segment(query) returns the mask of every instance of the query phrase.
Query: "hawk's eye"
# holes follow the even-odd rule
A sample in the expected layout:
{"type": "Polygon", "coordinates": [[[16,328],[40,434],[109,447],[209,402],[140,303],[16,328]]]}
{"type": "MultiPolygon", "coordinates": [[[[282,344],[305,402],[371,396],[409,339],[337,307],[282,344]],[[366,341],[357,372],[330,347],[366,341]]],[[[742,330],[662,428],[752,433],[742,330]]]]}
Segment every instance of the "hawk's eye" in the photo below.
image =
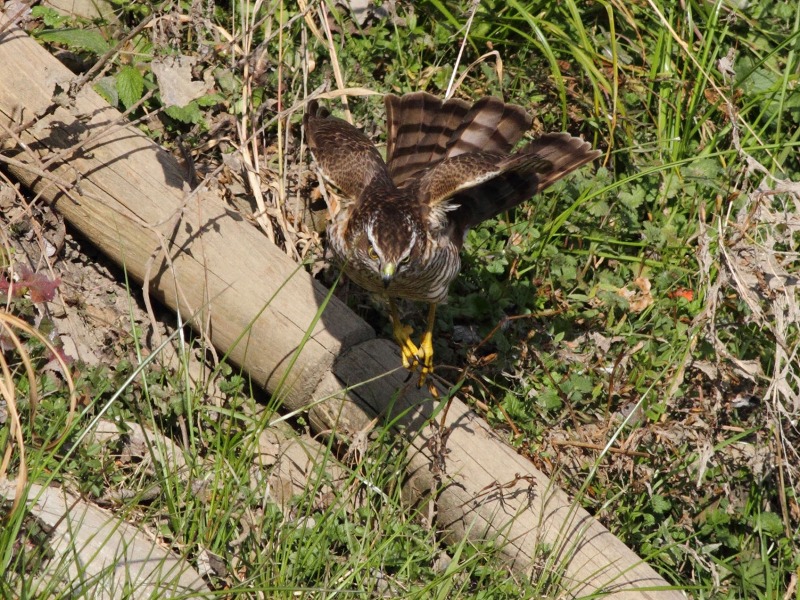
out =
{"type": "Polygon", "coordinates": [[[402,265],[406,265],[410,262],[411,258],[410,255],[405,257],[400,261],[401,266],[402,265]]]}
{"type": "Polygon", "coordinates": [[[378,260],[378,255],[376,251],[372,245],[370,245],[368,249],[368,255],[370,259],[374,260],[378,260]]]}

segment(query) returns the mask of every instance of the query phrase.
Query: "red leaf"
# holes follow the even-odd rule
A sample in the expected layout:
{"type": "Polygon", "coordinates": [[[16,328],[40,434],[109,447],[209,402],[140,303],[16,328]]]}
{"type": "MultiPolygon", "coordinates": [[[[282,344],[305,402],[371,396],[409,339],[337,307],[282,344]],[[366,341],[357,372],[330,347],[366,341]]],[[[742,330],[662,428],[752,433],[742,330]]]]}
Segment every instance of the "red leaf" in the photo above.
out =
{"type": "Polygon", "coordinates": [[[48,302],[53,300],[56,289],[60,286],[61,282],[60,278],[50,279],[45,275],[41,273],[33,273],[28,267],[23,265],[18,268],[20,278],[16,286],[27,288],[30,293],[31,301],[35,303],[48,302]]]}
{"type": "Polygon", "coordinates": [[[693,291],[685,288],[679,288],[672,292],[668,293],[668,297],[675,299],[676,298],[682,298],[689,302],[693,301],[694,295],[693,291]]]}

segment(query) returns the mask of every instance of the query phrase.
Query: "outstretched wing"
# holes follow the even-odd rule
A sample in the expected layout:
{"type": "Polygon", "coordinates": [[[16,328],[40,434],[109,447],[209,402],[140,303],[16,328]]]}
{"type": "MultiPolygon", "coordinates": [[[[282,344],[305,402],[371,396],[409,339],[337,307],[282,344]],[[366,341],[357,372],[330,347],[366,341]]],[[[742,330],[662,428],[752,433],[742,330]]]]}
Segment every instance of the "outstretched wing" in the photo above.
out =
{"type": "Polygon", "coordinates": [[[472,105],[460,99],[443,100],[421,91],[400,97],[390,94],[385,96],[387,116],[387,164],[392,180],[399,187],[412,180],[413,176],[445,159],[469,152],[478,151],[508,153],[522,137],[531,125],[532,119],[522,107],[505,103],[494,97],[483,98],[472,105]]]}
{"type": "Polygon", "coordinates": [[[467,152],[444,160],[424,173],[419,180],[417,194],[421,201],[429,207],[432,227],[441,228],[450,222],[460,232],[519,204],[583,165],[597,158],[602,153],[592,149],[589,143],[565,133],[546,134],[532,142],[516,154],[508,155],[492,152],[467,152]]]}
{"type": "Polygon", "coordinates": [[[368,137],[344,120],[331,116],[325,108],[320,107],[316,101],[311,101],[304,117],[304,126],[310,149],[325,178],[352,200],[357,200],[368,185],[383,184],[391,185],[387,168],[380,154],[368,137]]]}

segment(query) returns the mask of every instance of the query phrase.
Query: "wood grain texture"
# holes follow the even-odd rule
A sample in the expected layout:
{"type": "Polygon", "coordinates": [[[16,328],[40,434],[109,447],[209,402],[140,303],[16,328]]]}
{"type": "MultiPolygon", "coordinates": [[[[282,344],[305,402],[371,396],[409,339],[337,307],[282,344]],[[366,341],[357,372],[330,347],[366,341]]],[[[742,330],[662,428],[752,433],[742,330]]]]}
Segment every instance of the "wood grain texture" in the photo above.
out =
{"type": "MultiPolygon", "coordinates": [[[[164,598],[185,597],[210,599],[215,597],[197,571],[185,559],[166,550],[153,536],[120,519],[109,511],[90,504],[58,487],[47,487],[31,484],[27,491],[29,513],[50,532],[44,543],[53,554],[42,570],[32,574],[34,581],[32,589],[51,590],[44,595],[52,596],[57,589],[67,596],[79,581],[92,588],[92,597],[102,600],[121,600],[125,598],[164,598]]],[[[0,486],[0,498],[12,501],[15,497],[15,481],[1,481],[0,486]]]]}
{"type": "Polygon", "coordinates": [[[335,299],[329,303],[292,369],[287,368],[327,292],[255,229],[230,210],[211,191],[192,193],[185,186],[183,172],[173,157],[128,125],[92,91],[82,90],[72,107],[53,104],[57,84],[66,89],[74,76],[17,28],[0,33],[0,150],[4,156],[29,165],[58,154],[49,171],[61,184],[61,189],[34,169],[19,166],[11,169],[24,184],[54,204],[70,222],[140,283],[149,275],[150,292],[187,318],[197,312],[197,326],[208,327],[213,343],[269,391],[280,393],[287,407],[294,409],[316,402],[308,415],[316,431],[336,430],[346,435],[369,429],[375,416],[400,417],[398,430],[412,443],[406,487],[410,502],[435,502],[435,523],[448,540],[496,537],[508,541],[502,553],[517,570],[528,571],[537,542],[551,543],[559,553],[567,584],[576,595],[608,590],[607,598],[683,598],[683,594],[665,589],[664,580],[582,509],[572,507],[566,496],[499,439],[462,403],[455,399],[447,417],[452,432],[446,442],[447,453],[433,450],[441,440],[427,424],[435,405],[412,385],[404,385],[397,348],[387,340],[374,340],[372,330],[335,299]],[[6,133],[14,129],[27,150],[6,133]],[[84,141],[82,152],[70,150],[84,141]]]}

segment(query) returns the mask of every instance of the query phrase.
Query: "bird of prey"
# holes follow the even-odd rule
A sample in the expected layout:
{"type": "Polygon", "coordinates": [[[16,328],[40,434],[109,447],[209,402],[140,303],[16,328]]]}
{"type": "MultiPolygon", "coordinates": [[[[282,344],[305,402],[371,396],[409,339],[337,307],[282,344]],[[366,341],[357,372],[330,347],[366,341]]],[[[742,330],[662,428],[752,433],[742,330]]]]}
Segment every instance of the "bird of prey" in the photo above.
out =
{"type": "Polygon", "coordinates": [[[588,143],[566,133],[548,133],[513,150],[531,126],[532,117],[520,106],[487,96],[472,104],[459,99],[442,100],[423,91],[399,96],[386,94],[387,132],[386,160],[366,135],[344,120],[334,117],[315,101],[309,102],[303,122],[310,150],[325,180],[337,188],[343,199],[327,227],[329,246],[335,259],[351,279],[366,290],[388,297],[393,334],[401,350],[404,368],[420,371],[419,386],[433,370],[433,332],[436,306],[447,299],[449,286],[460,270],[460,252],[469,228],[521,203],[601,154],[588,143]],[[394,298],[429,303],[427,326],[418,347],[411,339],[412,329],[400,322],[394,298]]]}

